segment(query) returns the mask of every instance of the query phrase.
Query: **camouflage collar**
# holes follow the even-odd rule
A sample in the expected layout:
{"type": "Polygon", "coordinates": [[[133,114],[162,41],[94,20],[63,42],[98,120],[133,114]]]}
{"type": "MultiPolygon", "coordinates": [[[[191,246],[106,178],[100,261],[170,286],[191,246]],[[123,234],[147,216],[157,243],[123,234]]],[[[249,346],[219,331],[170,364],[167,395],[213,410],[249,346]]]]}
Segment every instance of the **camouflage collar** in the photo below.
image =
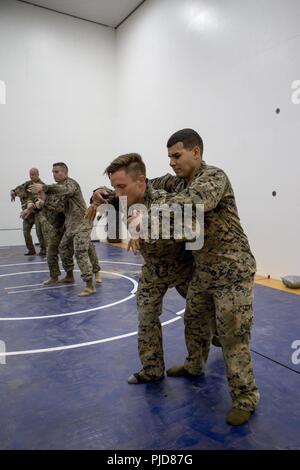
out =
{"type": "Polygon", "coordinates": [[[195,177],[199,176],[206,168],[207,170],[207,165],[205,161],[203,160],[202,159],[201,165],[197,172],[195,173],[195,177]]]}
{"type": "Polygon", "coordinates": [[[146,205],[152,201],[154,196],[154,190],[152,185],[147,178],[146,183],[146,190],[144,196],[144,204],[146,205]]]}

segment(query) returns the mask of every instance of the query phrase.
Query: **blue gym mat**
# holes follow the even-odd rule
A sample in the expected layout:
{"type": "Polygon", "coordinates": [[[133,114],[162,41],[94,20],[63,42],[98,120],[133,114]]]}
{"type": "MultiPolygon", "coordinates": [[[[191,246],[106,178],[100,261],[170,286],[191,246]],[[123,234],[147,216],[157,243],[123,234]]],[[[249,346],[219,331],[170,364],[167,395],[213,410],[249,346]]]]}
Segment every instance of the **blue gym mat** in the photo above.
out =
{"type": "MultiPolygon", "coordinates": [[[[127,377],[140,368],[137,350],[137,316],[135,295],[142,259],[116,246],[95,243],[103,271],[103,283],[93,296],[84,299],[76,296],[84,286],[76,270],[76,285],[45,288],[41,284],[49,275],[44,257],[23,257],[24,247],[8,247],[0,250],[0,340],[6,342],[6,364],[0,363],[0,449],[87,449],[128,450],[263,449],[300,449],[300,408],[298,404],[300,385],[300,366],[292,363],[292,342],[300,338],[300,296],[256,285],[255,290],[255,322],[251,346],[257,383],[261,393],[261,404],[248,424],[238,427],[231,427],[224,422],[231,405],[221,350],[212,346],[205,376],[194,380],[167,378],[157,384],[127,385],[127,377]]],[[[184,307],[184,301],[173,288],[166,294],[162,319],[166,368],[181,363],[186,355],[182,318],[180,312],[184,307]]]]}

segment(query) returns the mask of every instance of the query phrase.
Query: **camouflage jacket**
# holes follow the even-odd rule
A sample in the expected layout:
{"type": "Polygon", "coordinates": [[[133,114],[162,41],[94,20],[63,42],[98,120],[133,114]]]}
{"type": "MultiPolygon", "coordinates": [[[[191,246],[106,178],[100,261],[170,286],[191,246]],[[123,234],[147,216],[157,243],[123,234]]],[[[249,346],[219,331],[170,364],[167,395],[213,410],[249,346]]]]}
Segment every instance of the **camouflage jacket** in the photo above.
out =
{"type": "MultiPolygon", "coordinates": [[[[23,186],[24,188],[28,193],[28,201],[26,202],[31,202],[36,203],[38,199],[37,195],[34,195],[36,194],[30,192],[29,187],[34,183],[30,180],[29,180],[24,183],[20,186],[23,186]]],[[[43,184],[44,186],[44,182],[40,179],[37,179],[39,180],[35,183],[43,184]]],[[[33,210],[32,214],[36,213],[39,209],[37,207],[33,210]]],[[[26,204],[23,208],[22,202],[21,200],[22,209],[26,209],[26,204]]],[[[16,191],[16,188],[11,191],[16,191]]]]}
{"type": "Polygon", "coordinates": [[[64,225],[65,218],[64,211],[64,199],[59,197],[54,194],[47,194],[46,200],[44,201],[38,198],[35,203],[36,207],[40,210],[40,217],[45,220],[55,229],[61,229],[64,225]]]}
{"type": "Polygon", "coordinates": [[[256,263],[250,248],[247,237],[241,225],[233,191],[230,181],[224,171],[216,167],[208,165],[203,160],[201,167],[190,184],[185,179],[168,174],[162,177],[152,180],[153,187],[165,189],[169,194],[165,201],[168,204],[204,204],[204,244],[201,250],[193,251],[195,263],[208,279],[226,283],[230,279],[244,278],[255,273],[256,269],[256,263]]]}
{"type": "MultiPolygon", "coordinates": [[[[21,207],[22,211],[26,209],[27,209],[27,207],[28,203],[32,203],[34,202],[33,198],[33,194],[27,192],[27,196],[18,198],[20,199],[21,207]]],[[[36,211],[31,212],[24,220],[28,221],[26,222],[34,223],[34,213],[36,211]]]]}
{"type": "MultiPolygon", "coordinates": [[[[176,261],[177,264],[188,263],[192,266],[193,260],[190,252],[185,250],[185,244],[182,240],[176,241],[172,238],[172,213],[171,216],[171,238],[168,237],[168,233],[158,233],[160,239],[150,240],[150,244],[147,240],[140,239],[140,251],[145,260],[152,262],[156,260],[157,262],[161,263],[165,261],[176,261]]],[[[156,216],[151,218],[151,214],[153,206],[159,206],[167,201],[172,196],[163,190],[154,190],[150,182],[147,182],[147,185],[143,203],[148,212],[149,218],[148,223],[148,227],[151,230],[151,224],[157,224],[156,216]]],[[[151,232],[149,234],[151,237],[151,232]]]]}
{"type": "MultiPolygon", "coordinates": [[[[20,186],[23,186],[28,192],[29,187],[34,183],[30,180],[27,181],[20,186]]],[[[41,179],[37,179],[39,180],[35,183],[44,184],[44,183],[41,179]]],[[[14,191],[17,189],[15,188],[13,189],[11,190],[14,191]]]]}
{"type": "MultiPolygon", "coordinates": [[[[141,236],[140,241],[141,252],[144,257],[148,255],[159,258],[161,257],[173,259],[177,256],[181,256],[185,248],[184,241],[189,239],[184,237],[182,233],[175,235],[174,228],[174,215],[172,211],[165,207],[160,214],[168,212],[167,215],[170,221],[170,226],[162,226],[161,222],[161,218],[152,206],[160,207],[163,203],[165,206],[166,200],[171,199],[172,195],[167,193],[164,189],[158,190],[154,189],[151,180],[147,180],[147,185],[143,205],[146,210],[148,220],[143,219],[147,237],[141,236]],[[151,238],[153,234],[157,234],[155,238],[151,238]]],[[[118,214],[120,207],[119,199],[115,196],[115,191],[106,187],[100,187],[96,189],[104,189],[109,193],[106,198],[107,202],[113,206],[118,214]]],[[[121,218],[126,226],[128,213],[123,214],[121,218]]],[[[185,253],[184,256],[190,258],[190,254],[185,253]]],[[[90,199],[90,203],[92,203],[93,194],[90,199]]]]}
{"type": "Polygon", "coordinates": [[[25,210],[27,207],[28,203],[29,203],[33,202],[33,198],[31,193],[28,192],[26,197],[21,197],[19,198],[20,200],[22,210],[25,210]]]}
{"type": "MultiPolygon", "coordinates": [[[[85,230],[91,230],[92,227],[92,223],[84,219],[87,207],[82,194],[79,184],[71,178],[67,177],[65,181],[62,183],[50,185],[45,187],[46,194],[54,194],[63,199],[64,203],[65,227],[67,233],[76,233],[85,230]]],[[[45,206],[47,208],[47,200],[45,206]]]]}

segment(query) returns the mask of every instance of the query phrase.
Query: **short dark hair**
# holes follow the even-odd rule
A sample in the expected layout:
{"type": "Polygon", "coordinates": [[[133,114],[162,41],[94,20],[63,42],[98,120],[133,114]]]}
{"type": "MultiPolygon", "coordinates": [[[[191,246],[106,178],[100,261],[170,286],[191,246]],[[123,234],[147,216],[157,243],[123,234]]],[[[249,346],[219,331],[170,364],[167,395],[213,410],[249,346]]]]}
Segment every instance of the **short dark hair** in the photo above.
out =
{"type": "Polygon", "coordinates": [[[190,150],[196,146],[199,146],[201,154],[202,156],[203,152],[203,141],[199,134],[194,130],[192,129],[187,128],[178,131],[173,134],[169,139],[167,143],[167,148],[169,148],[176,144],[176,143],[181,142],[183,143],[184,148],[190,150]]]}
{"type": "Polygon", "coordinates": [[[104,174],[107,174],[109,178],[110,175],[120,170],[124,170],[125,172],[130,174],[136,177],[142,175],[146,176],[146,168],[141,156],[136,153],[130,153],[128,154],[121,155],[112,161],[109,166],[105,169],[104,174]]]}
{"type": "Polygon", "coordinates": [[[67,172],[68,170],[68,168],[66,164],[62,162],[56,162],[58,163],[54,163],[53,166],[54,168],[54,166],[58,166],[63,167],[67,172]]]}

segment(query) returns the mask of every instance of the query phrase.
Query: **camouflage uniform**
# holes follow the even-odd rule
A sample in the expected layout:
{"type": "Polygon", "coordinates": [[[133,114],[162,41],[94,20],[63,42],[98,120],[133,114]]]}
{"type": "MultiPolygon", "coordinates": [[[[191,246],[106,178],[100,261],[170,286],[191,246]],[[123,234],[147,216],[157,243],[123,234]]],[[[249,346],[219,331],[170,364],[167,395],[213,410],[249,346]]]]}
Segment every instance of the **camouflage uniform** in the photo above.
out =
{"type": "Polygon", "coordinates": [[[64,203],[65,225],[65,231],[62,237],[59,247],[59,251],[64,268],[67,272],[72,270],[70,260],[71,251],[73,247],[77,263],[81,272],[82,279],[87,282],[93,278],[93,272],[98,272],[100,268],[97,257],[90,238],[92,227],[92,223],[88,221],[84,218],[87,207],[83,198],[79,184],[68,176],[63,183],[59,184],[51,185],[46,188],[47,194],[54,194],[63,199],[64,203]],[[88,255],[91,254],[93,262],[93,267],[88,255]],[[97,271],[93,270],[97,267],[97,271]]]}
{"type": "Polygon", "coordinates": [[[96,252],[96,249],[94,245],[90,239],[88,254],[92,267],[92,271],[94,274],[100,271],[101,269],[98,256],[96,252]]]}
{"type": "Polygon", "coordinates": [[[251,252],[247,238],[241,226],[233,191],[229,179],[222,170],[202,162],[201,167],[191,183],[182,178],[167,175],[153,181],[154,187],[163,188],[173,193],[167,202],[181,204],[204,204],[204,245],[202,249],[193,251],[195,265],[187,296],[187,310],[185,314],[185,335],[188,354],[184,366],[191,374],[199,374],[203,372],[208,355],[212,332],[216,329],[222,346],[233,407],[250,411],[254,411],[259,401],[259,392],[255,383],[250,350],[250,334],[253,317],[252,305],[254,276],[256,269],[255,260],[251,252]]]}
{"type": "MultiPolygon", "coordinates": [[[[30,233],[33,225],[35,225],[37,237],[39,241],[40,247],[41,252],[46,252],[46,244],[41,224],[40,215],[40,211],[36,210],[32,213],[32,218],[31,216],[30,221],[34,220],[32,224],[27,224],[26,228],[27,232],[26,233],[27,239],[32,241],[31,233],[30,233]],[[28,232],[29,229],[29,234],[28,232]]],[[[22,184],[22,186],[27,190],[25,191],[29,191],[29,187],[34,183],[30,180],[29,180],[22,184]]],[[[41,184],[45,184],[39,179],[37,183],[41,184]]],[[[34,196],[33,198],[32,197],[33,201],[35,200],[34,196]]],[[[33,247],[33,251],[35,251],[35,248],[33,247]]],[[[15,189],[11,190],[15,192],[15,189]]],[[[24,229],[24,225],[23,223],[23,227],[24,229]]]]}
{"type": "MultiPolygon", "coordinates": [[[[72,237],[68,237],[61,241],[59,248],[60,253],[62,260],[63,266],[65,271],[68,272],[72,271],[74,268],[73,255],[74,257],[74,247],[72,237]]],[[[91,240],[89,240],[88,252],[88,256],[92,267],[92,273],[96,273],[101,270],[98,258],[95,247],[91,240]]]]}
{"type": "MultiPolygon", "coordinates": [[[[64,233],[64,223],[65,219],[64,210],[64,200],[56,195],[52,194],[48,194],[45,203],[42,203],[42,208],[40,212],[41,225],[47,241],[47,261],[51,278],[59,277],[61,273],[59,266],[59,246],[64,233]]],[[[67,259],[68,254],[65,255],[66,263],[74,269],[73,254],[67,259]]]]}
{"type": "MultiPolygon", "coordinates": [[[[35,253],[35,249],[32,238],[31,234],[31,230],[35,222],[34,221],[34,214],[32,213],[25,219],[23,219],[23,234],[25,242],[27,248],[30,253],[35,253]]],[[[27,192],[28,196],[26,197],[20,197],[21,207],[23,211],[27,208],[27,204],[32,201],[32,196],[28,193],[27,192]]]]}
{"type": "MultiPolygon", "coordinates": [[[[190,252],[185,251],[184,247],[184,243],[171,240],[155,240],[151,244],[141,239],[140,242],[140,250],[145,262],[142,268],[137,294],[138,320],[139,320],[138,333],[138,349],[143,368],[139,373],[140,377],[145,380],[154,380],[163,376],[165,367],[164,364],[162,335],[160,319],[162,312],[163,297],[169,288],[176,287],[177,291],[184,297],[186,297],[189,282],[192,270],[193,260],[190,252]]],[[[148,183],[145,195],[144,205],[149,209],[151,204],[158,204],[168,196],[164,191],[154,191],[149,183],[148,183]]]]}

